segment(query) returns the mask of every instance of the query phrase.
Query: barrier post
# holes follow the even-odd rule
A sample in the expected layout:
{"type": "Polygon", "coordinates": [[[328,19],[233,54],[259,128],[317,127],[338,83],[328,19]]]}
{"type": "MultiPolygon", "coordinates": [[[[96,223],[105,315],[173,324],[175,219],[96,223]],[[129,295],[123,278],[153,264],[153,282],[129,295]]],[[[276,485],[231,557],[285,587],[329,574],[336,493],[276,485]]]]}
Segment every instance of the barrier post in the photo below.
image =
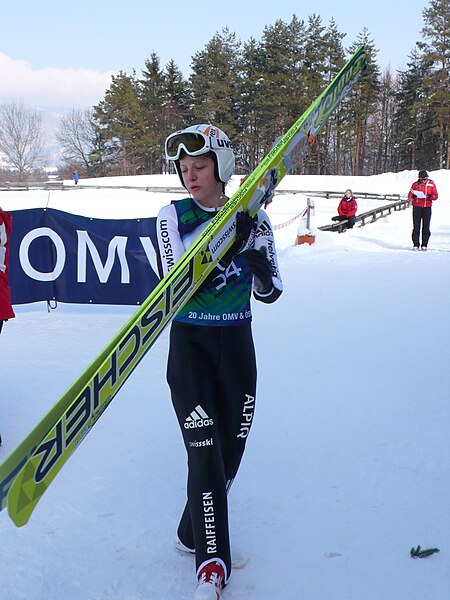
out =
{"type": "Polygon", "coordinates": [[[307,211],[306,226],[306,230],[300,232],[299,230],[297,237],[297,245],[306,243],[312,245],[315,241],[315,236],[311,232],[311,214],[314,214],[315,208],[314,199],[309,197],[307,199],[307,211]]]}

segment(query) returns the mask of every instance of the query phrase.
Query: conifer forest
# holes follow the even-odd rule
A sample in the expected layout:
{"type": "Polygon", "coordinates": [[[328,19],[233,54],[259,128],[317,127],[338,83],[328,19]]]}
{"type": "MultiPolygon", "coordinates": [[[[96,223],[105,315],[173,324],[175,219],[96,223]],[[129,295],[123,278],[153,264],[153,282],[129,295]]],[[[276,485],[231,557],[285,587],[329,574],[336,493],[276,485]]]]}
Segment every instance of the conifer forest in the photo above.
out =
{"type": "Polygon", "coordinates": [[[279,20],[265,27],[259,39],[240,40],[227,28],[217,31],[210,41],[191,57],[191,72],[186,78],[174,61],[162,66],[156,51],[131,73],[119,72],[113,76],[102,100],[90,109],[72,111],[61,119],[58,138],[67,172],[78,170],[82,177],[165,173],[169,168],[164,156],[164,140],[168,134],[195,123],[212,123],[222,128],[232,140],[236,155],[237,173],[250,173],[279,136],[285,132],[323,90],[359,46],[366,45],[367,68],[363,76],[342,104],[337,108],[316,140],[308,157],[295,173],[346,175],[368,175],[406,169],[433,169],[450,168],[450,0],[430,0],[417,31],[418,41],[407,58],[392,57],[392,63],[403,61],[406,65],[404,71],[381,70],[377,63],[377,48],[366,27],[349,47],[345,45],[346,33],[338,30],[334,19],[325,24],[319,15],[314,14],[303,20],[294,15],[289,23],[279,20]]]}

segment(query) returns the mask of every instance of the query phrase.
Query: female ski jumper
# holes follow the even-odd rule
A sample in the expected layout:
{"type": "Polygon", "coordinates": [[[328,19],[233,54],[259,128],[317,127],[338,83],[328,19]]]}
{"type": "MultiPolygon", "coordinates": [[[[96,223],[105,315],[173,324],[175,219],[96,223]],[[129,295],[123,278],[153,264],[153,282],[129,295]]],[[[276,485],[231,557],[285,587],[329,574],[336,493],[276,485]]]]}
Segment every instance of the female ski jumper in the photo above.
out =
{"type": "MultiPolygon", "coordinates": [[[[242,252],[236,255],[229,265],[217,266],[201,287],[175,317],[171,327],[167,377],[188,457],[187,503],[178,528],[178,537],[182,544],[196,553],[197,573],[212,559],[223,563],[226,583],[231,571],[230,547],[228,525],[227,493],[236,475],[250,430],[255,408],[256,376],[256,362],[252,335],[250,298],[252,291],[255,299],[269,303],[277,299],[282,290],[272,228],[267,214],[261,209],[254,220],[253,229],[242,252]],[[269,291],[259,292],[246,258],[249,248],[265,252],[273,275],[269,291]]],[[[212,219],[217,209],[204,207],[193,198],[185,198],[162,208],[157,218],[157,233],[162,276],[166,274],[212,219]]]]}

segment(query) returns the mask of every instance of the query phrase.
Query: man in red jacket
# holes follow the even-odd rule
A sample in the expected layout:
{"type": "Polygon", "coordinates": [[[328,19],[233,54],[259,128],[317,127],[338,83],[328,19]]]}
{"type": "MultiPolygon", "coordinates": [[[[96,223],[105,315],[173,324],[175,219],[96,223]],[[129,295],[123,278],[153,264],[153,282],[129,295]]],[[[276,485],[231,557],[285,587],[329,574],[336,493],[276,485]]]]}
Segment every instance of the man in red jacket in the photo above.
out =
{"type": "Polygon", "coordinates": [[[420,230],[422,225],[422,241],[421,246],[422,250],[427,250],[428,241],[430,236],[430,224],[432,208],[432,202],[438,198],[438,193],[435,183],[429,178],[426,170],[420,170],[418,174],[418,180],[413,183],[407,196],[411,201],[413,205],[413,225],[412,238],[414,250],[419,250],[420,230]]]}
{"type": "Polygon", "coordinates": [[[0,333],[2,329],[3,322],[15,317],[11,304],[8,277],[9,245],[9,238],[12,227],[12,218],[10,214],[0,208],[0,333]]]}

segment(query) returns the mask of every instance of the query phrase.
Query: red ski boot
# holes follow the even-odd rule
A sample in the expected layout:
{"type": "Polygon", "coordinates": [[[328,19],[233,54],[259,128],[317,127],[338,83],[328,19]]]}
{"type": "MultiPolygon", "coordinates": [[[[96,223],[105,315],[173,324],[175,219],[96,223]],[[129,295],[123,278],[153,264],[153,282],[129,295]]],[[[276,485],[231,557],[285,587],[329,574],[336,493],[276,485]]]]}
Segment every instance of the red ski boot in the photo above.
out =
{"type": "Polygon", "coordinates": [[[195,592],[194,600],[220,600],[222,590],[224,585],[225,577],[225,570],[222,561],[209,561],[199,570],[198,577],[198,585],[195,592]]]}

